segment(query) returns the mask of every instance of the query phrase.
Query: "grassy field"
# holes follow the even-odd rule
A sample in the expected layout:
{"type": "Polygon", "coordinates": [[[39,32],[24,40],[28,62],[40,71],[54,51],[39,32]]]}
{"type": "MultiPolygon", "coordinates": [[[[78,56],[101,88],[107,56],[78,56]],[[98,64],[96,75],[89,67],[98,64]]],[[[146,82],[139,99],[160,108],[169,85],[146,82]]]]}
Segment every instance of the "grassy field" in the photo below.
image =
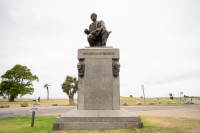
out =
{"type": "MultiPolygon", "coordinates": [[[[107,130],[101,129],[103,130],[77,130],[67,131],[69,133],[96,133],[100,132],[113,133],[147,133],[151,132],[158,133],[189,133],[187,132],[195,133],[199,133],[200,131],[200,119],[177,118],[169,117],[148,116],[147,116],[141,116],[144,126],[144,128],[138,129],[133,129],[135,128],[129,129],[125,129],[107,130]]],[[[36,133],[34,132],[41,133],[58,133],[62,133],[66,131],[55,131],[52,130],[53,126],[53,122],[55,121],[55,117],[57,117],[57,115],[37,115],[39,116],[35,116],[35,121],[34,126],[35,127],[31,128],[31,116],[20,116],[14,117],[0,118],[0,132],[3,133],[36,133]]]]}
{"type": "MultiPolygon", "coordinates": [[[[14,102],[10,102],[6,99],[0,99],[0,105],[10,105],[10,108],[16,108],[20,107],[20,103],[23,102],[28,102],[29,106],[29,107],[33,107],[33,100],[37,100],[35,99],[30,99],[18,98],[17,100],[16,98],[14,102]]],[[[43,106],[49,105],[47,106],[52,106],[52,103],[57,103],[59,107],[60,106],[77,106],[77,104],[73,105],[69,105],[69,99],[48,99],[50,100],[44,99],[40,99],[40,105],[45,105],[43,106]]],[[[74,102],[77,103],[77,99],[74,99],[74,102]]]]}
{"type": "MultiPolygon", "coordinates": [[[[158,104],[158,99],[156,98],[146,98],[146,104],[144,104],[144,99],[142,98],[138,98],[124,97],[120,97],[120,105],[127,101],[128,105],[129,106],[175,106],[192,105],[197,105],[196,103],[192,104],[182,104],[180,103],[180,99],[170,100],[172,99],[163,98],[159,98],[159,102],[160,101],[165,103],[162,103],[158,104]],[[149,101],[155,102],[157,103],[153,105],[149,105],[149,101]],[[177,103],[175,104],[167,104],[168,101],[175,102],[177,103]],[[136,102],[136,101],[140,101],[142,105],[137,105],[136,102]]],[[[17,100],[16,98],[14,102],[10,102],[6,99],[0,99],[0,105],[10,105],[10,108],[16,108],[20,107],[20,102],[27,102],[29,103],[29,107],[33,107],[33,100],[37,100],[35,99],[28,99],[18,98],[17,100]]],[[[48,106],[52,106],[52,103],[57,103],[59,107],[60,106],[77,106],[77,104],[73,105],[69,105],[69,100],[67,99],[48,99],[50,100],[45,99],[41,99],[40,102],[40,104],[45,106],[48,105],[48,106]]],[[[77,103],[77,99],[74,99],[74,102],[77,103]]]]}

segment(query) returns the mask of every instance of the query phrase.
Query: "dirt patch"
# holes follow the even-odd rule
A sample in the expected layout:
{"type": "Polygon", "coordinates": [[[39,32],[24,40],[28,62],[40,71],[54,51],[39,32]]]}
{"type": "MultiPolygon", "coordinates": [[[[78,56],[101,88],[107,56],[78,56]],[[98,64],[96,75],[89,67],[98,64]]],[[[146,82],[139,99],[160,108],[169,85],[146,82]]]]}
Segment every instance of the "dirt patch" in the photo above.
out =
{"type": "Polygon", "coordinates": [[[155,116],[161,116],[174,117],[179,118],[177,117],[192,118],[200,119],[200,109],[190,109],[180,108],[182,109],[178,109],[164,110],[159,110],[143,111],[132,111],[132,113],[139,115],[155,116]]]}

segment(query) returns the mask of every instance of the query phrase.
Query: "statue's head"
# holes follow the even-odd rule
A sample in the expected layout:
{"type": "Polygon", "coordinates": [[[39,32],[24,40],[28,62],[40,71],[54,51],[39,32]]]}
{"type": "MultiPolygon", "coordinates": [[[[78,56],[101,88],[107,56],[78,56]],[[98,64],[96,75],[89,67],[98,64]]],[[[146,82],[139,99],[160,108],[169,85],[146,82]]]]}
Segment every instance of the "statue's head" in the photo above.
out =
{"type": "Polygon", "coordinates": [[[80,61],[77,65],[78,70],[79,69],[82,69],[83,65],[80,61]]]}
{"type": "Polygon", "coordinates": [[[97,17],[97,14],[93,13],[91,15],[91,19],[92,21],[96,21],[97,17]]]}
{"type": "Polygon", "coordinates": [[[84,76],[85,66],[83,62],[79,62],[77,65],[78,70],[78,74],[81,78],[82,77],[84,76]]]}
{"type": "Polygon", "coordinates": [[[113,75],[116,77],[120,76],[119,75],[120,67],[120,63],[116,62],[114,62],[113,65],[113,75]]]}
{"type": "Polygon", "coordinates": [[[118,69],[119,71],[120,67],[120,63],[116,62],[114,64],[115,69],[118,69]]]}

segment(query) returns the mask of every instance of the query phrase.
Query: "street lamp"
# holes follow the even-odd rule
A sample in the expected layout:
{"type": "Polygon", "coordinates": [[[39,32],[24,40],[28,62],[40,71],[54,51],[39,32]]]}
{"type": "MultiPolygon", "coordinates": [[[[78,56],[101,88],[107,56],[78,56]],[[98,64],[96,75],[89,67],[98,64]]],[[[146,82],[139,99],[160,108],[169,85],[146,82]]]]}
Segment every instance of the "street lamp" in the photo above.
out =
{"type": "Polygon", "coordinates": [[[142,90],[143,90],[144,102],[146,105],[145,96],[144,89],[144,85],[141,85],[142,90]]]}

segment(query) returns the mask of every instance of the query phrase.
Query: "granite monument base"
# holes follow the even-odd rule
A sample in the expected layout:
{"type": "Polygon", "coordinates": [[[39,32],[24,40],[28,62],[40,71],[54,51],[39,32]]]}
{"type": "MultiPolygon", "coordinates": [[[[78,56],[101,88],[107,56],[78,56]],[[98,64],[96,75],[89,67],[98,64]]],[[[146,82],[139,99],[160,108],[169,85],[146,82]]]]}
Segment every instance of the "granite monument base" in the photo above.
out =
{"type": "Polygon", "coordinates": [[[119,110],[120,108],[120,76],[116,77],[114,77],[113,72],[113,63],[115,62],[119,62],[120,55],[119,51],[120,52],[118,48],[106,47],[99,47],[95,46],[97,47],[87,47],[79,49],[78,50],[78,58],[79,62],[83,63],[85,66],[84,76],[82,77],[78,77],[78,88],[79,86],[78,95],[78,109],[81,110],[119,110]]]}
{"type": "Polygon", "coordinates": [[[142,128],[143,126],[143,122],[141,122],[141,118],[138,116],[124,109],[114,110],[80,110],[74,109],[63,114],[56,118],[54,123],[53,124],[53,130],[91,130],[89,129],[97,130],[104,129],[108,130],[115,129],[137,128],[142,128]]]}

